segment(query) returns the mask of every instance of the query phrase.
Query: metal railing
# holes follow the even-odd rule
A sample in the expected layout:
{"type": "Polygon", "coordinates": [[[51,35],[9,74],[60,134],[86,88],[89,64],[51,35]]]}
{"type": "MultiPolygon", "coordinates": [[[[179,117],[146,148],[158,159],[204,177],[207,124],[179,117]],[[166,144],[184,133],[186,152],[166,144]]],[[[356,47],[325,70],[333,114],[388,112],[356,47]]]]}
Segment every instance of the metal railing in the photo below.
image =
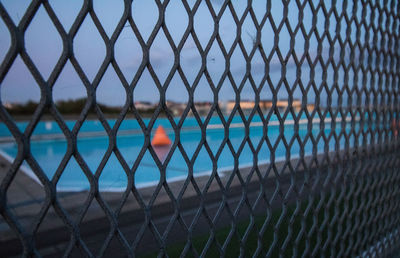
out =
{"type": "Polygon", "coordinates": [[[291,0],[264,1],[265,11],[261,17],[257,15],[252,1],[247,1],[241,13],[235,8],[235,1],[179,1],[188,16],[187,27],[179,41],[175,42],[165,21],[166,10],[171,1],[154,0],[160,14],[146,41],[132,14],[132,0],[125,0],[123,13],[113,33],[107,34],[93,7],[95,1],[85,0],[69,31],[65,29],[52,7],[52,1],[32,1],[17,25],[1,2],[0,15],[10,34],[11,44],[0,66],[0,87],[18,56],[22,59],[40,89],[40,101],[25,129],[21,130],[3,103],[0,107],[0,117],[12,135],[4,142],[14,141],[18,149],[16,155],[4,169],[0,189],[0,211],[3,229],[12,237],[4,237],[0,247],[2,255],[40,256],[44,255],[89,256],[127,255],[132,256],[143,254],[197,256],[328,256],[335,257],[391,255],[400,248],[399,230],[400,224],[400,143],[398,135],[400,79],[400,3],[396,0],[325,1],[291,0]],[[45,11],[63,41],[62,54],[46,80],[25,49],[25,33],[40,8],[45,11]],[[45,113],[60,127],[67,144],[66,152],[52,177],[47,176],[31,150],[32,135],[45,113]],[[67,62],[71,63],[87,91],[87,101],[74,126],[68,127],[52,97],[53,88],[67,62]],[[92,81],[85,73],[74,52],[74,39],[85,18],[90,16],[106,47],[106,55],[92,81]],[[100,121],[108,138],[108,146],[96,170],[90,168],[77,147],[78,135],[90,112],[100,121]],[[112,127],[109,123],[96,100],[96,91],[106,71],[110,67],[115,71],[126,93],[126,100],[112,127]],[[131,29],[142,51],[142,58],[132,81],[126,78],[115,56],[115,47],[122,31],[131,29]],[[118,148],[117,136],[122,123],[128,114],[134,117],[144,138],[140,151],[131,166],[118,148]],[[145,70],[151,75],[159,94],[159,101],[149,121],[145,122],[134,101],[135,89],[145,70]],[[150,57],[151,47],[161,31],[173,52],[173,64],[164,82],[160,81],[150,57]],[[13,204],[18,195],[12,187],[25,162],[39,182],[43,195],[26,202],[13,204]],[[126,177],[127,187],[120,193],[104,193],[99,185],[102,173],[111,155],[115,155],[126,177]],[[89,184],[88,193],[58,191],[57,184],[71,159],[76,160],[89,184]],[[165,116],[175,137],[164,160],[159,159],[151,138],[155,123],[161,115],[165,116]],[[177,121],[167,104],[166,92],[174,76],[180,76],[189,100],[177,121]],[[146,152],[150,154],[161,177],[156,185],[139,188],[135,182],[135,174],[146,152]],[[190,83],[181,64],[181,53],[190,36],[201,57],[201,67],[190,83]],[[196,119],[201,138],[191,157],[187,153],[180,137],[184,122],[190,115],[196,119]],[[195,17],[200,5],[206,6],[214,25],[213,31],[205,45],[200,42],[195,17]],[[208,114],[202,118],[195,106],[196,89],[204,76],[213,97],[208,114]],[[175,152],[182,154],[187,174],[182,180],[168,181],[166,171],[175,152]],[[210,76],[210,51],[215,44],[220,50],[224,66],[220,79],[210,76]],[[236,35],[230,47],[226,47],[219,23],[224,15],[231,15],[236,35]],[[226,116],[220,104],[220,91],[226,81],[232,85],[232,97],[236,102],[226,116]],[[196,177],[194,166],[202,148],[209,154],[211,172],[196,177]],[[235,50],[243,56],[245,70],[239,81],[231,67],[235,50]],[[222,128],[224,136],[219,146],[209,146],[207,135],[211,127],[222,128]],[[235,128],[238,115],[243,129],[243,139],[237,149],[231,141],[230,129],[235,128]],[[253,105],[246,113],[240,102],[246,84],[254,94],[253,105]],[[233,160],[231,169],[220,171],[217,164],[225,147],[233,160]],[[36,202],[40,209],[24,217],[15,213],[16,209],[36,202]],[[264,66],[261,80],[256,81],[253,69],[256,55],[260,56],[264,66]],[[253,25],[255,33],[250,46],[242,39],[248,35],[243,25],[249,20],[253,25]],[[252,164],[242,164],[240,158],[245,146],[253,153],[252,164]],[[250,133],[255,124],[262,129],[262,138],[255,143],[250,133]],[[282,91],[287,94],[287,108],[277,106],[282,91]],[[274,140],[269,137],[270,126],[277,127],[278,134],[274,140]],[[271,107],[264,109],[260,103],[265,98],[271,98],[271,107]],[[277,158],[278,145],[286,150],[283,159],[277,158]],[[260,157],[262,146],[267,146],[269,157],[260,157]],[[209,123],[214,115],[222,121],[218,126],[209,123]],[[281,13],[275,17],[274,5],[281,5],[281,13]],[[295,112],[296,93],[302,103],[295,112]],[[271,76],[277,66],[280,72],[276,80],[271,76]],[[301,135],[299,126],[307,126],[306,133],[301,135]],[[297,155],[290,154],[295,145],[299,148],[297,155]],[[265,42],[266,26],[272,31],[265,42]],[[292,135],[286,136],[288,125],[292,126],[292,135]],[[288,50],[282,46],[282,40],[288,41],[288,50]],[[263,95],[266,88],[270,95],[263,95]]]}

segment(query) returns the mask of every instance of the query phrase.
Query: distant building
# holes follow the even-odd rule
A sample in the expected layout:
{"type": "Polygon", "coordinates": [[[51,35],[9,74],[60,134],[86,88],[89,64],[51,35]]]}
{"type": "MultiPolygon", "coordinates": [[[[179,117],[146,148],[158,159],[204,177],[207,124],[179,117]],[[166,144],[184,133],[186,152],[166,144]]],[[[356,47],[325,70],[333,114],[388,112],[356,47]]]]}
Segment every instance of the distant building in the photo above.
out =
{"type": "Polygon", "coordinates": [[[311,112],[315,109],[315,105],[313,104],[307,104],[307,106],[306,107],[309,112],[311,112]]]}
{"type": "MultiPolygon", "coordinates": [[[[277,108],[282,112],[282,111],[286,110],[289,104],[289,102],[286,98],[286,100],[278,100],[276,104],[277,108]]],[[[293,107],[296,112],[299,112],[301,109],[302,104],[300,100],[296,99],[295,98],[292,102],[291,106],[293,107]]]]}
{"type": "Polygon", "coordinates": [[[194,104],[196,109],[200,116],[204,116],[208,114],[209,113],[212,106],[212,103],[210,102],[204,101],[206,102],[195,102],[194,104]]]}
{"type": "Polygon", "coordinates": [[[168,108],[173,114],[175,116],[181,116],[186,108],[187,107],[187,103],[182,103],[170,101],[166,101],[166,104],[168,108]]]}
{"type": "MultiPolygon", "coordinates": [[[[239,104],[241,108],[241,109],[246,110],[253,109],[255,105],[255,103],[254,101],[244,100],[245,101],[241,101],[239,104]]],[[[231,100],[231,101],[226,102],[226,104],[224,106],[226,111],[229,112],[233,110],[233,109],[236,105],[236,101],[231,100]]]]}
{"type": "MultiPolygon", "coordinates": [[[[246,100],[242,100],[239,104],[242,110],[249,110],[253,109],[255,105],[255,101],[246,100]]],[[[273,101],[271,100],[260,100],[258,105],[261,109],[266,110],[271,109],[273,106],[273,101]]],[[[276,107],[277,107],[279,111],[283,111],[288,107],[289,103],[290,102],[286,99],[287,100],[278,100],[276,103],[276,107]]],[[[227,112],[231,112],[236,104],[236,101],[230,100],[232,101],[227,101],[223,106],[227,112]]],[[[300,100],[296,99],[295,98],[292,102],[292,106],[295,110],[296,112],[300,111],[302,104],[300,100]]]]}
{"type": "Polygon", "coordinates": [[[139,110],[145,111],[153,109],[156,107],[156,104],[153,104],[149,102],[139,101],[138,101],[134,103],[136,109],[139,110]]]}
{"type": "Polygon", "coordinates": [[[8,109],[12,109],[15,105],[14,104],[9,102],[5,102],[3,105],[4,107],[8,109]]]}

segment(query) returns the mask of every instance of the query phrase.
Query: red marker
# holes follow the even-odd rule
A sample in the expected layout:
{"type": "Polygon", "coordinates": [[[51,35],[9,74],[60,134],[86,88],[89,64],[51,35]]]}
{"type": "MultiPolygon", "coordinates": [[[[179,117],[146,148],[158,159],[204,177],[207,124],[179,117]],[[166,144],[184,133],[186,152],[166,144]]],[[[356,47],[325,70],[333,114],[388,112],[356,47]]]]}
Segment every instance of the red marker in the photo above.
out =
{"type": "Polygon", "coordinates": [[[167,135],[163,127],[160,125],[158,127],[152,140],[152,145],[155,146],[166,146],[171,144],[171,141],[167,135]]]}

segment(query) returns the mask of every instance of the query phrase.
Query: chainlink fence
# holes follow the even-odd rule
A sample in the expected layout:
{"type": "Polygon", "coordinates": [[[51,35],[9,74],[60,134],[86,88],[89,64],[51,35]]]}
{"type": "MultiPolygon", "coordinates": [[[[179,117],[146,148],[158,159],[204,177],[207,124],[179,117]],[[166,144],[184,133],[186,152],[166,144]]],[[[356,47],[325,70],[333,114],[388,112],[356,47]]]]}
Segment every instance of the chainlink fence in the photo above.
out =
{"type": "Polygon", "coordinates": [[[24,129],[20,128],[2,99],[0,118],[10,133],[8,140],[17,146],[15,157],[2,166],[0,191],[1,235],[0,252],[2,256],[158,256],[253,256],[294,256],[298,257],[321,256],[341,257],[390,256],[400,250],[399,132],[400,54],[400,2],[395,0],[325,1],[293,0],[262,1],[265,11],[259,16],[252,0],[242,3],[244,7],[239,12],[236,1],[221,1],[155,0],[158,13],[155,24],[144,38],[132,12],[136,0],[125,0],[122,16],[111,34],[107,34],[91,0],[84,1],[70,28],[66,30],[52,6],[52,1],[31,1],[17,24],[4,5],[0,2],[0,16],[10,34],[11,44],[0,66],[0,87],[17,58],[21,59],[40,89],[40,100],[24,129]],[[25,48],[27,42],[25,33],[39,10],[44,10],[62,40],[62,54],[46,79],[25,48]],[[51,177],[47,175],[31,150],[35,129],[45,116],[57,124],[66,143],[66,152],[51,177]],[[85,105],[72,127],[68,126],[53,98],[53,87],[69,61],[87,91],[85,105]],[[88,77],[75,55],[74,40],[86,18],[90,18],[104,43],[106,55],[92,79],[88,77]],[[107,69],[113,69],[124,89],[126,100],[114,123],[110,124],[97,100],[97,90],[107,69]],[[82,125],[94,116],[104,129],[103,137],[109,139],[106,149],[95,169],[88,165],[78,146],[82,125]],[[115,57],[115,47],[123,30],[130,30],[141,50],[141,59],[129,80],[115,57]],[[118,137],[121,125],[129,117],[133,117],[139,126],[135,133],[143,136],[143,144],[131,164],[121,152],[118,137]],[[144,72],[150,73],[160,99],[147,120],[140,111],[134,94],[144,72]],[[151,56],[152,45],[161,32],[174,55],[169,58],[174,63],[162,81],[151,56]],[[101,188],[102,173],[111,156],[115,156],[127,184],[121,192],[105,191],[101,188]],[[73,158],[79,166],[89,187],[83,191],[59,191],[58,183],[73,158]],[[174,137],[165,157],[160,158],[156,147],[151,144],[157,121],[162,118],[170,123],[168,130],[174,137]],[[181,15],[187,17],[187,25],[179,40],[173,39],[173,28],[164,21],[169,4],[178,4],[183,6],[181,15]],[[178,78],[188,99],[179,115],[175,115],[166,97],[168,89],[174,85],[173,78],[178,78]],[[200,66],[192,80],[187,79],[189,69],[181,64],[181,55],[189,38],[200,57],[200,66]],[[139,187],[135,175],[144,162],[144,155],[150,155],[159,178],[155,184],[139,187]],[[182,138],[185,120],[194,120],[190,130],[198,130],[200,137],[190,155],[182,138]],[[185,177],[169,181],[167,172],[175,153],[181,154],[185,177]],[[205,8],[212,23],[210,36],[203,43],[198,34],[204,26],[197,14],[200,7],[205,8]],[[201,110],[196,100],[197,89],[203,81],[211,94],[209,106],[201,110]],[[230,109],[223,108],[220,90],[226,83],[230,84],[233,103],[230,109]],[[212,76],[215,47],[222,58],[221,77],[212,76]],[[244,73],[239,79],[235,73],[234,53],[242,55],[244,73]],[[212,171],[198,176],[194,168],[197,162],[208,163],[212,171]],[[221,129],[220,145],[211,144],[210,131],[216,128],[221,129]],[[23,178],[23,166],[27,166],[40,183],[23,178]],[[226,158],[225,149],[232,162],[229,169],[220,170],[219,162],[226,158]],[[233,22],[233,28],[220,27],[220,20],[228,15],[233,22]],[[231,44],[225,44],[224,33],[229,28],[234,34],[231,44]],[[232,139],[236,127],[241,128],[241,141],[236,144],[232,139]],[[243,164],[241,158],[245,151],[251,153],[250,163],[243,164]],[[256,141],[251,132],[256,127],[262,131],[256,141]],[[252,99],[244,98],[245,86],[251,91],[252,99]],[[262,68],[256,77],[254,68],[261,63],[262,68]],[[22,192],[30,192],[29,198],[21,199],[22,192]],[[244,26],[249,23],[253,26],[251,34],[244,26]],[[278,16],[273,5],[282,7],[278,16]],[[202,149],[207,157],[199,155],[202,149]],[[213,125],[213,119],[221,122],[213,125]]]}

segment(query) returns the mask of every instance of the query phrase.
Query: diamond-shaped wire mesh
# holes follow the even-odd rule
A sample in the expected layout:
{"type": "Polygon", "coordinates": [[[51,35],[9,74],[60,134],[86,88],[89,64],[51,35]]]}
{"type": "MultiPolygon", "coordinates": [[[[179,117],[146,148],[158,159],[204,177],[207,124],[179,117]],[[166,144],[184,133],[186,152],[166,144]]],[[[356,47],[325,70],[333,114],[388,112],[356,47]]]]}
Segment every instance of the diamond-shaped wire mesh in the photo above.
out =
{"type": "MultiPolygon", "coordinates": [[[[38,0],[31,2],[17,23],[0,1],[0,16],[10,35],[10,46],[0,66],[0,87],[15,63],[22,61],[40,89],[40,101],[25,128],[20,128],[2,100],[0,117],[17,147],[15,158],[2,168],[0,191],[1,236],[0,251],[2,255],[40,256],[44,255],[89,256],[134,255],[187,256],[328,256],[335,257],[364,256],[386,256],[400,250],[399,134],[400,126],[399,102],[400,86],[400,2],[393,0],[327,1],[293,0],[262,1],[265,9],[259,10],[253,5],[255,1],[248,1],[240,8],[240,1],[184,0],[180,1],[154,0],[154,7],[156,16],[150,30],[138,24],[135,14],[135,0],[125,0],[122,15],[112,31],[106,29],[93,6],[96,1],[84,0],[68,32],[55,12],[51,1],[38,0]],[[28,50],[27,31],[39,10],[47,15],[62,42],[62,53],[49,74],[43,73],[28,50]],[[65,153],[50,177],[33,154],[31,142],[38,139],[34,132],[46,114],[61,131],[58,137],[65,140],[65,153]],[[86,101],[73,127],[65,120],[53,98],[56,83],[68,65],[76,73],[86,92],[86,101]],[[82,60],[76,55],[75,42],[85,21],[91,22],[99,37],[90,40],[104,41],[105,53],[94,72],[86,71],[82,60]],[[116,75],[126,101],[113,123],[109,122],[99,102],[101,83],[109,69],[116,75]],[[105,130],[96,134],[108,139],[94,169],[79,148],[79,135],[85,135],[84,125],[89,119],[92,113],[105,130]],[[23,164],[27,164],[40,183],[39,196],[29,195],[29,204],[37,205],[36,211],[14,200],[19,198],[17,175],[21,174],[23,164]],[[135,157],[127,157],[118,145],[121,128],[128,117],[133,117],[138,126],[133,132],[143,136],[143,145],[138,149],[135,157]],[[152,79],[152,92],[159,101],[149,119],[144,118],[135,101],[144,75],[152,79]],[[71,193],[59,192],[57,183],[67,173],[68,165],[80,169],[88,191],[71,193]],[[173,139],[168,151],[162,159],[151,142],[154,129],[161,118],[166,121],[173,139]],[[100,187],[105,168],[112,161],[119,166],[111,168],[125,178],[126,184],[122,192],[106,192],[100,187]],[[120,46],[141,49],[140,59],[133,73],[127,74],[120,65],[116,48],[120,46]],[[138,187],[136,176],[148,155],[158,176],[157,183],[147,187],[138,187]],[[179,3],[182,16],[188,17],[188,23],[178,36],[166,20],[170,5],[179,3]],[[188,100],[177,117],[168,99],[169,89],[176,86],[176,79],[184,86],[180,89],[188,100]],[[170,51],[168,71],[160,71],[151,51],[158,40],[170,51]],[[186,169],[184,179],[169,180],[167,170],[173,165],[174,155],[180,155],[186,169]],[[188,48],[195,48],[198,64],[193,66],[185,64],[182,58],[188,48]],[[202,109],[198,101],[200,88],[205,86],[210,98],[210,106],[202,109]],[[190,118],[193,142],[190,147],[182,135],[190,118]],[[200,176],[196,174],[198,165],[208,166],[210,172],[200,176]],[[131,35],[129,44],[121,43],[121,35],[125,29],[131,35]],[[234,101],[222,103],[227,87],[234,101]],[[230,168],[221,170],[222,159],[230,159],[230,168]],[[215,128],[221,129],[218,141],[211,139],[215,128]],[[231,36],[224,23],[234,24],[231,36]],[[215,59],[223,59],[222,67],[215,66],[215,59]],[[251,154],[251,161],[242,161],[247,152],[251,154]],[[260,135],[254,137],[254,128],[260,128],[260,135]],[[199,35],[208,30],[211,34],[206,38],[199,35]],[[244,64],[241,71],[237,62],[244,64]]],[[[39,186],[26,183],[26,189],[39,186]]]]}

